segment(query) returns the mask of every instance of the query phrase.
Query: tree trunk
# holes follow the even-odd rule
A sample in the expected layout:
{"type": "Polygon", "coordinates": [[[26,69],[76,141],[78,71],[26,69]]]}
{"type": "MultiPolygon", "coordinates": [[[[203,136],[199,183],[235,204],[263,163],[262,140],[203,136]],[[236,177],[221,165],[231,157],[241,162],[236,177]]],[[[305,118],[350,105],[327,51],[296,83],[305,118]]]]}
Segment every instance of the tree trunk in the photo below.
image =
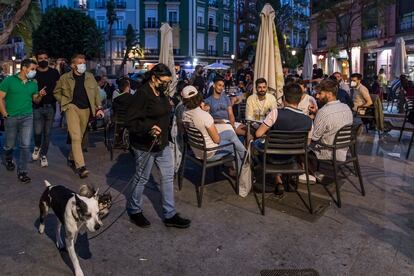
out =
{"type": "Polygon", "coordinates": [[[348,78],[350,78],[350,76],[353,72],[352,56],[352,54],[351,49],[353,48],[348,47],[345,49],[348,57],[349,70],[349,74],[348,78]]]}
{"type": "Polygon", "coordinates": [[[128,53],[130,50],[131,49],[127,49],[125,53],[121,64],[119,69],[117,73],[117,77],[118,75],[119,77],[125,74],[123,74],[124,67],[127,61],[128,57],[128,53]]]}
{"type": "Polygon", "coordinates": [[[108,35],[109,45],[110,46],[109,48],[110,54],[109,52],[110,67],[109,74],[112,75],[113,75],[113,66],[112,49],[112,28],[113,24],[110,24],[109,27],[108,35]]]}
{"type": "Polygon", "coordinates": [[[8,25],[0,36],[0,45],[6,44],[13,30],[19,22],[26,12],[30,6],[31,0],[23,0],[21,3],[20,7],[17,11],[8,25]]]}

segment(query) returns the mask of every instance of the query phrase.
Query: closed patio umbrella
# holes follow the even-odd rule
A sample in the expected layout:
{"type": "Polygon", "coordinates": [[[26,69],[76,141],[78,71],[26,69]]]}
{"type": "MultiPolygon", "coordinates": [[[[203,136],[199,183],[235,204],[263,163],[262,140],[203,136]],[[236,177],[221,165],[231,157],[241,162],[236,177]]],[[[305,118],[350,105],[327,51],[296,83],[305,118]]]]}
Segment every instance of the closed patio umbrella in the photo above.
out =
{"type": "Polygon", "coordinates": [[[257,43],[256,52],[254,74],[254,82],[259,78],[264,78],[267,80],[268,88],[268,92],[274,94],[277,99],[278,104],[281,105],[282,103],[283,90],[284,80],[279,45],[277,38],[276,27],[274,22],[275,16],[275,12],[270,4],[265,4],[260,14],[261,20],[261,24],[257,43]]]}
{"type": "Polygon", "coordinates": [[[159,62],[164,64],[168,66],[172,74],[172,82],[169,87],[168,92],[168,93],[171,98],[174,94],[176,90],[177,83],[177,79],[175,70],[175,66],[173,52],[173,48],[172,29],[169,25],[168,23],[163,23],[160,29],[161,33],[161,49],[160,53],[159,62]]]}
{"type": "Polygon", "coordinates": [[[313,71],[313,65],[312,58],[313,52],[312,45],[309,43],[308,43],[305,50],[305,54],[303,68],[302,74],[303,80],[310,80],[312,79],[313,71]]]}
{"type": "Polygon", "coordinates": [[[396,40],[395,47],[393,53],[392,71],[392,75],[396,78],[398,78],[403,74],[408,72],[408,59],[405,46],[405,42],[403,38],[401,37],[396,40]]]}

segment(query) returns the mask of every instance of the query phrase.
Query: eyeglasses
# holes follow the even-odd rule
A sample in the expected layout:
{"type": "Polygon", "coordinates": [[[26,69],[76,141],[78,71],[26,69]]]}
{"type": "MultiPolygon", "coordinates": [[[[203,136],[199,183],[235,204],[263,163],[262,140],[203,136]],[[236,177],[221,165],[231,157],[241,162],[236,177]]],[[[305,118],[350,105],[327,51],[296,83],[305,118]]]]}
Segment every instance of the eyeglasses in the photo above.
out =
{"type": "Polygon", "coordinates": [[[166,81],[161,80],[159,76],[158,78],[156,75],[157,80],[159,80],[160,81],[162,85],[168,85],[172,83],[172,80],[166,81]]]}

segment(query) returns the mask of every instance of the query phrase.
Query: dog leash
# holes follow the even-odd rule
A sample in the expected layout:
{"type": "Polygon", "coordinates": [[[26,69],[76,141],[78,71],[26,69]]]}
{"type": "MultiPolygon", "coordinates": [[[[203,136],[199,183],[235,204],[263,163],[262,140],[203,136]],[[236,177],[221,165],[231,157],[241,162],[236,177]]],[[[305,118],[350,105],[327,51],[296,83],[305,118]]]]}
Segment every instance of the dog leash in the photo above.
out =
{"type": "MultiPolygon", "coordinates": [[[[123,216],[127,210],[124,207],[124,209],[108,226],[100,232],[93,236],[87,239],[90,240],[94,239],[101,235],[105,232],[123,216]]],[[[155,137],[148,151],[149,152],[145,152],[141,153],[138,158],[139,158],[145,154],[147,154],[145,162],[141,163],[144,165],[148,162],[151,155],[151,152],[153,148],[158,141],[158,137],[155,137]]],[[[130,186],[133,181],[131,181],[126,185],[124,187],[114,199],[114,201],[125,191],[128,186],[130,186]]],[[[137,186],[141,178],[142,174],[142,172],[139,176],[134,188],[137,186]]],[[[113,185],[116,181],[115,181],[106,191],[113,185]]],[[[138,168],[142,170],[142,167],[138,168]]]]}

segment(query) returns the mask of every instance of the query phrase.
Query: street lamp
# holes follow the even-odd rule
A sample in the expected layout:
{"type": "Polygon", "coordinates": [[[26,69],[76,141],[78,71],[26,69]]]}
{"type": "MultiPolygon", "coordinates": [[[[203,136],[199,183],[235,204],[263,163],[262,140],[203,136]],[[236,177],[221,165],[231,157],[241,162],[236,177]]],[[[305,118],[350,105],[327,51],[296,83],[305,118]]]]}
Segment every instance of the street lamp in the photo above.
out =
{"type": "Polygon", "coordinates": [[[236,71],[235,64],[235,56],[233,53],[231,56],[232,61],[232,65],[234,72],[236,71]]]}
{"type": "Polygon", "coordinates": [[[198,59],[196,58],[194,58],[193,61],[193,67],[195,67],[198,63],[198,59]]]}
{"type": "Polygon", "coordinates": [[[296,50],[292,50],[291,52],[292,56],[295,56],[296,54],[296,50]]]}
{"type": "Polygon", "coordinates": [[[16,56],[13,56],[11,57],[12,61],[12,65],[13,63],[12,68],[12,73],[14,76],[15,72],[15,64],[16,56]]]}

